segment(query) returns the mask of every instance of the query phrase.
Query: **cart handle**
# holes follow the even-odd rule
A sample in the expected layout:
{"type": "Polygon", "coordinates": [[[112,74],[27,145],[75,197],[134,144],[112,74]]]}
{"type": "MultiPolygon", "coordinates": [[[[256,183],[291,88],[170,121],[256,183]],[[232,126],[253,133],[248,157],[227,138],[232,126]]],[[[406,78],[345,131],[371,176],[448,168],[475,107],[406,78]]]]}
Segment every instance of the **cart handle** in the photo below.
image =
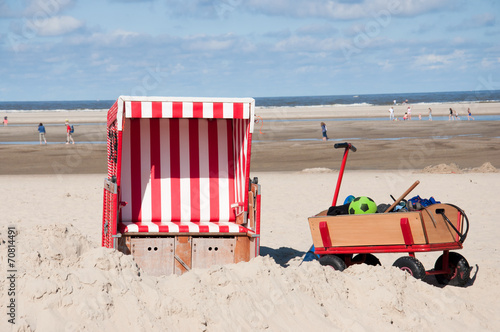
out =
{"type": "Polygon", "coordinates": [[[332,206],[335,206],[336,204],[339,193],[341,183],[348,154],[350,148],[355,153],[356,149],[351,143],[345,142],[343,143],[338,143],[334,144],[334,148],[338,149],[339,148],[345,148],[342,162],[341,167],[339,171],[339,174],[335,191],[334,197],[332,202],[332,206]]]}
{"type": "Polygon", "coordinates": [[[346,142],[342,143],[338,143],[334,144],[334,148],[336,149],[341,148],[348,148],[354,152],[358,151],[357,150],[355,146],[350,143],[346,142]]]}

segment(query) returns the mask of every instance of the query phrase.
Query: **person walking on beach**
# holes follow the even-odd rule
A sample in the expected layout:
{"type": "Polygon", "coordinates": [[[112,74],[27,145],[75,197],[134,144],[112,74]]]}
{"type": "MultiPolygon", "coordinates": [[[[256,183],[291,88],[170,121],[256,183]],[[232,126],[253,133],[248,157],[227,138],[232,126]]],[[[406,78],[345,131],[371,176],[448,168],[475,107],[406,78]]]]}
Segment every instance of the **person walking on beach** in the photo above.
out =
{"type": "Polygon", "coordinates": [[[394,121],[394,111],[393,107],[390,107],[389,111],[390,115],[390,120],[393,121],[394,121]]]}
{"type": "Polygon", "coordinates": [[[454,116],[453,118],[454,113],[452,109],[453,108],[449,108],[449,121],[452,120],[454,120],[454,116]]]}
{"type": "Polygon", "coordinates": [[[47,143],[45,136],[46,131],[45,128],[41,122],[38,127],[39,136],[40,144],[41,146],[42,144],[42,139],[44,143],[44,144],[48,144],[47,143]]]}
{"type": "Polygon", "coordinates": [[[328,139],[327,132],[327,128],[325,123],[323,122],[321,122],[321,127],[322,131],[323,141],[327,141],[328,139]]]}
{"type": "Polygon", "coordinates": [[[467,111],[468,113],[468,120],[470,120],[472,118],[473,121],[474,119],[475,121],[474,116],[473,118],[472,116],[470,108],[469,107],[467,111]]]}
{"type": "Polygon", "coordinates": [[[3,121],[3,125],[6,126],[8,125],[8,118],[9,117],[5,116],[3,121]]]}
{"type": "Polygon", "coordinates": [[[429,121],[432,121],[432,110],[433,109],[429,108],[429,112],[428,115],[429,121]]]}
{"type": "Polygon", "coordinates": [[[66,145],[70,143],[70,140],[72,144],[76,144],[75,143],[72,136],[73,132],[74,132],[73,127],[74,126],[70,126],[69,122],[67,119],[65,122],[67,133],[66,145]]]}
{"type": "Polygon", "coordinates": [[[411,120],[411,108],[409,105],[407,111],[407,116],[408,120],[411,120]]]}

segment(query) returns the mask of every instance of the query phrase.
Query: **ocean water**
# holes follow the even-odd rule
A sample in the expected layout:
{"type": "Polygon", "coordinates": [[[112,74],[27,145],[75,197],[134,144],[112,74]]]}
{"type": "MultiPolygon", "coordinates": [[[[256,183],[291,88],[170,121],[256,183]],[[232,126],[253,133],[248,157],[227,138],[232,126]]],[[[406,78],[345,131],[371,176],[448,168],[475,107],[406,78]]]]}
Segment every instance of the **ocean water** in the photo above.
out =
{"type": "MultiPolygon", "coordinates": [[[[406,100],[411,104],[428,103],[467,102],[500,102],[500,90],[482,90],[480,91],[436,92],[425,93],[387,94],[343,95],[312,96],[258,97],[254,97],[257,106],[262,107],[285,107],[337,105],[339,106],[352,105],[392,105],[395,99],[398,104],[406,100]]],[[[18,112],[41,111],[65,111],[69,110],[88,111],[108,110],[113,104],[115,100],[82,100],[80,101],[0,101],[0,115],[7,113],[18,112]]]]}

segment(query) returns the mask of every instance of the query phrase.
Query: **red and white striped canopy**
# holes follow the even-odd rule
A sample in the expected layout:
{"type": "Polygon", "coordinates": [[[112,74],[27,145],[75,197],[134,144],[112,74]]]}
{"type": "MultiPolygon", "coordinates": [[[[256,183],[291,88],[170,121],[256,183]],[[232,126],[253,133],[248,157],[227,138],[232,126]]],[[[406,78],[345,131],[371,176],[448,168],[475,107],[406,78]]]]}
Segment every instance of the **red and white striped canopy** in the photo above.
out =
{"type": "Polygon", "coordinates": [[[127,226],[125,231],[169,232],[189,224],[190,231],[209,232],[220,228],[220,232],[242,232],[239,227],[232,225],[226,230],[226,222],[234,223],[238,215],[247,211],[251,139],[254,121],[254,99],[146,97],[127,97],[121,96],[108,112],[108,125],[116,120],[120,147],[118,183],[120,187],[120,200],[123,204],[120,210],[120,221],[127,226]]]}
{"type": "Polygon", "coordinates": [[[120,96],[117,102],[117,106],[118,130],[121,131],[123,127],[123,118],[194,118],[217,119],[250,119],[250,132],[253,132],[254,113],[255,101],[251,98],[199,98],[177,97],[142,97],[120,96]]]}

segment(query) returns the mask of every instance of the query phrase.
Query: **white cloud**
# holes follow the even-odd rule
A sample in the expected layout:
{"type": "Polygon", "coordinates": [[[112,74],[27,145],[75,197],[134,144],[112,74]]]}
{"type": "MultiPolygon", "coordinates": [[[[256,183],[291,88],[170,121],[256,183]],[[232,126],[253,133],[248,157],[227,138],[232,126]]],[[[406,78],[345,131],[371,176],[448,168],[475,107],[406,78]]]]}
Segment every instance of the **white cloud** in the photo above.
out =
{"type": "Polygon", "coordinates": [[[449,9],[454,2],[450,0],[334,0],[245,0],[194,0],[190,1],[180,0],[167,0],[169,14],[176,17],[191,16],[215,19],[226,18],[234,12],[248,11],[254,13],[274,16],[303,18],[308,17],[347,20],[366,18],[372,18],[382,12],[400,16],[414,16],[440,9],[449,9]]]}
{"type": "Polygon", "coordinates": [[[499,63],[500,65],[500,57],[496,58],[483,58],[481,61],[481,65],[482,67],[487,69],[496,68],[499,63]]]}
{"type": "Polygon", "coordinates": [[[121,67],[120,65],[116,64],[108,64],[106,67],[106,72],[110,73],[111,72],[117,72],[121,67]]]}
{"type": "Polygon", "coordinates": [[[23,16],[29,20],[32,19],[45,18],[53,16],[59,15],[66,9],[74,5],[75,0],[29,0],[23,12],[23,16]]]}
{"type": "Polygon", "coordinates": [[[139,33],[134,32],[120,29],[116,29],[118,30],[114,30],[110,35],[111,38],[114,39],[131,38],[139,36],[139,33]]]}
{"type": "Polygon", "coordinates": [[[17,18],[23,18],[27,20],[39,19],[41,17],[46,17],[58,15],[63,11],[74,4],[74,0],[25,0],[23,1],[0,1],[0,17],[17,18]]]}
{"type": "Polygon", "coordinates": [[[63,35],[74,31],[82,27],[84,24],[83,22],[73,17],[69,16],[52,16],[54,17],[49,17],[42,20],[38,20],[33,22],[37,35],[42,36],[54,36],[63,35]]]}
{"type": "Polygon", "coordinates": [[[455,63],[456,61],[464,58],[465,54],[464,50],[455,50],[453,53],[444,55],[434,54],[425,54],[413,57],[415,58],[414,65],[418,67],[421,67],[425,69],[438,69],[449,66],[455,63]]]}
{"type": "Polygon", "coordinates": [[[339,30],[335,27],[331,25],[327,24],[313,24],[309,25],[306,25],[301,27],[296,30],[297,35],[330,35],[336,33],[338,33],[339,30]]]}
{"type": "Polygon", "coordinates": [[[227,39],[223,38],[224,39],[215,38],[207,36],[198,36],[193,39],[187,40],[186,43],[186,49],[197,51],[216,51],[228,49],[234,44],[234,40],[231,38],[227,39]]]}
{"type": "Polygon", "coordinates": [[[112,31],[108,33],[96,32],[89,35],[76,35],[66,39],[66,42],[72,45],[81,45],[85,46],[92,45],[98,47],[113,45],[117,48],[121,48],[129,46],[135,46],[140,44],[141,40],[143,45],[149,42],[150,36],[137,33],[120,29],[112,31]]]}
{"type": "Polygon", "coordinates": [[[414,16],[440,9],[449,8],[450,0],[396,0],[392,1],[380,0],[366,0],[354,1],[332,0],[277,0],[273,1],[263,0],[250,0],[245,5],[249,10],[269,15],[299,17],[314,17],[347,20],[366,18],[372,18],[383,13],[392,15],[403,16],[414,16]]]}
{"type": "Polygon", "coordinates": [[[379,67],[380,67],[385,71],[390,71],[392,70],[394,66],[393,65],[389,60],[385,60],[377,63],[379,67]]]}

